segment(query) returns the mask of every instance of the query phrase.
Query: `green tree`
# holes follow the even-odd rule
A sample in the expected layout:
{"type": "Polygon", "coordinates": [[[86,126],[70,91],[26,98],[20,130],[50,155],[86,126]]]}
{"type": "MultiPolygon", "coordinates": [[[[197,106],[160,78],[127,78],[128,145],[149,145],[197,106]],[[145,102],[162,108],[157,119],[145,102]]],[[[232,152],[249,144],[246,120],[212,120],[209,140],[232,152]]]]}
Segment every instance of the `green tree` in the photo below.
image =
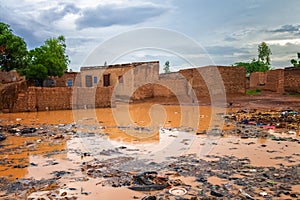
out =
{"type": "Polygon", "coordinates": [[[48,76],[62,76],[66,70],[69,63],[69,59],[65,52],[66,50],[65,38],[62,35],[57,38],[51,38],[46,40],[42,46],[29,51],[28,58],[28,67],[24,71],[24,73],[28,79],[35,80],[41,84],[48,76]],[[35,72],[38,71],[39,73],[35,72]]]}
{"type": "Polygon", "coordinates": [[[41,86],[43,85],[43,81],[48,77],[48,72],[46,67],[40,64],[31,64],[28,68],[26,72],[26,77],[27,79],[36,81],[37,85],[36,83],[37,86],[41,86]]]}
{"type": "Polygon", "coordinates": [[[296,67],[300,67],[300,54],[298,51],[297,56],[297,60],[295,59],[291,59],[291,61],[290,61],[293,66],[296,67]]]}
{"type": "Polygon", "coordinates": [[[246,73],[249,74],[253,72],[263,72],[267,71],[271,69],[270,61],[271,61],[270,57],[271,53],[271,51],[267,44],[264,42],[262,42],[258,47],[258,59],[252,59],[252,61],[250,62],[238,62],[233,65],[236,66],[242,66],[246,68],[246,73]]]}
{"type": "Polygon", "coordinates": [[[238,62],[233,65],[238,66],[242,66],[246,68],[246,73],[249,74],[255,72],[264,72],[270,70],[270,66],[265,64],[265,63],[259,60],[256,60],[254,59],[250,62],[238,62]]]}
{"type": "Polygon", "coordinates": [[[270,56],[272,53],[268,45],[264,42],[262,42],[258,47],[258,61],[260,61],[266,64],[266,65],[270,65],[270,56]]]}
{"type": "Polygon", "coordinates": [[[27,46],[25,42],[21,37],[14,35],[9,25],[2,22],[0,22],[0,66],[1,70],[8,71],[15,69],[19,70],[20,69],[24,69],[26,65],[27,46]]]}
{"type": "Polygon", "coordinates": [[[168,61],[166,61],[164,65],[164,68],[163,69],[165,73],[170,73],[171,72],[170,69],[170,62],[168,61]]]}

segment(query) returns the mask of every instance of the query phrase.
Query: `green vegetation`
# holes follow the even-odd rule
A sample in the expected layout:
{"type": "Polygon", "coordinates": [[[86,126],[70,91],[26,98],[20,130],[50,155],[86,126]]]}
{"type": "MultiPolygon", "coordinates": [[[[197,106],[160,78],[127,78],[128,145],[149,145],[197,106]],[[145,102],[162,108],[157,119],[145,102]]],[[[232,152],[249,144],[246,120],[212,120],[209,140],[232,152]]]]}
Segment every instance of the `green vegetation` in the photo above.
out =
{"type": "Polygon", "coordinates": [[[300,97],[300,93],[291,93],[293,94],[288,94],[288,96],[299,97],[300,97]]]}
{"type": "Polygon", "coordinates": [[[238,62],[233,65],[236,66],[242,66],[246,68],[246,73],[249,74],[253,72],[263,72],[267,71],[271,69],[270,61],[271,61],[270,57],[271,53],[271,51],[267,44],[264,42],[262,42],[258,47],[258,57],[257,61],[255,58],[250,62],[238,62]]]}
{"type": "Polygon", "coordinates": [[[27,79],[33,80],[37,82],[41,87],[44,80],[49,76],[62,76],[65,71],[67,71],[67,67],[70,62],[69,58],[66,54],[66,47],[65,40],[64,36],[60,36],[56,38],[47,39],[43,45],[34,49],[27,51],[27,46],[23,39],[13,34],[12,30],[11,30],[7,24],[0,22],[0,69],[4,71],[17,70],[20,74],[25,75],[27,79]]]}
{"type": "Polygon", "coordinates": [[[258,95],[262,92],[261,91],[260,89],[257,89],[253,90],[247,90],[246,93],[248,95],[258,95]]]}
{"type": "Polygon", "coordinates": [[[68,56],[65,55],[65,51],[66,47],[65,43],[65,39],[62,35],[57,38],[51,38],[45,41],[45,42],[42,46],[29,51],[28,54],[28,66],[23,72],[26,76],[27,79],[36,80],[38,83],[38,85],[42,85],[43,80],[44,80],[49,76],[62,76],[65,71],[67,71],[67,66],[69,62],[68,56]]]}
{"type": "Polygon", "coordinates": [[[166,61],[164,65],[164,69],[163,67],[164,73],[170,73],[171,72],[170,69],[170,62],[168,61],[166,61]]]}
{"type": "Polygon", "coordinates": [[[5,71],[9,71],[15,69],[22,69],[26,67],[26,62],[27,48],[26,44],[22,38],[13,34],[12,30],[11,30],[9,25],[4,23],[0,22],[0,69],[5,71]]]}
{"type": "Polygon", "coordinates": [[[258,61],[260,61],[265,64],[269,66],[270,66],[270,56],[272,53],[270,49],[266,43],[264,42],[262,42],[258,47],[258,61]]]}
{"type": "Polygon", "coordinates": [[[290,61],[293,66],[296,67],[300,67],[300,54],[298,51],[297,56],[297,60],[295,59],[291,59],[291,61],[290,61]]]}

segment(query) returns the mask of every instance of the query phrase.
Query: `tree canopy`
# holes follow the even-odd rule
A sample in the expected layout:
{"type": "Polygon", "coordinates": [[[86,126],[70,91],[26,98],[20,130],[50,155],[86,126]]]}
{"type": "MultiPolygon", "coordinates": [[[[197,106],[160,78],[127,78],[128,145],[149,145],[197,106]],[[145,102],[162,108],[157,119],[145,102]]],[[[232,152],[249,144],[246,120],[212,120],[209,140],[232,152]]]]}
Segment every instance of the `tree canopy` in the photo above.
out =
{"type": "Polygon", "coordinates": [[[251,62],[237,62],[233,65],[238,66],[242,66],[246,68],[246,73],[249,74],[253,72],[263,72],[267,71],[271,69],[271,64],[270,66],[271,58],[270,60],[271,51],[267,44],[264,42],[262,42],[258,47],[258,57],[257,61],[254,57],[251,62]]]}
{"type": "Polygon", "coordinates": [[[66,45],[64,36],[59,36],[56,38],[51,38],[46,40],[43,45],[34,49],[27,51],[27,46],[25,42],[21,37],[14,35],[9,25],[2,22],[0,22],[0,69],[5,71],[9,71],[15,69],[23,75],[26,75],[27,79],[38,81],[40,86],[41,84],[48,76],[62,76],[67,69],[68,65],[71,62],[66,54],[66,45]]]}
{"type": "Polygon", "coordinates": [[[295,59],[291,59],[291,61],[290,61],[293,66],[296,67],[300,67],[300,52],[298,52],[297,55],[297,60],[295,59]]]}
{"type": "Polygon", "coordinates": [[[1,70],[8,71],[15,69],[22,69],[26,67],[26,61],[27,47],[25,42],[21,37],[14,35],[9,25],[2,22],[0,22],[0,66],[1,70]]]}
{"type": "Polygon", "coordinates": [[[62,35],[57,38],[51,38],[46,40],[42,46],[29,51],[28,56],[28,66],[24,72],[24,73],[28,79],[36,80],[41,82],[47,78],[47,76],[62,76],[65,71],[67,71],[67,67],[70,61],[69,61],[68,57],[65,53],[66,48],[65,39],[62,35]]]}
{"type": "Polygon", "coordinates": [[[168,61],[166,61],[164,65],[164,68],[163,69],[165,73],[170,73],[171,72],[170,69],[170,62],[168,61]]]}
{"type": "Polygon", "coordinates": [[[246,73],[249,74],[255,72],[264,72],[269,70],[271,66],[267,65],[261,61],[253,59],[251,62],[239,62],[235,63],[235,66],[242,66],[246,68],[246,73]]]}
{"type": "Polygon", "coordinates": [[[266,65],[270,65],[270,56],[272,53],[268,45],[264,42],[262,42],[258,47],[258,60],[266,64],[266,65]]]}

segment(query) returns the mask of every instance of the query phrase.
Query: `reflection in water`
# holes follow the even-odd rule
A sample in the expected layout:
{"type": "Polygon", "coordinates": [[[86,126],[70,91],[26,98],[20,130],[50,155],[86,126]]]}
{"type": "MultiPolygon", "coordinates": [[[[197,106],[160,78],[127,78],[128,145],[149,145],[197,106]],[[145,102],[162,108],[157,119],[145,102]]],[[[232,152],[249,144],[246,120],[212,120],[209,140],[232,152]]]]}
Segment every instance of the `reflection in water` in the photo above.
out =
{"type": "MultiPolygon", "coordinates": [[[[98,153],[109,148],[114,148],[122,146],[128,149],[140,149],[140,156],[145,158],[150,156],[153,159],[164,159],[166,155],[171,155],[175,156],[187,151],[194,141],[195,136],[194,132],[197,131],[207,130],[211,127],[215,128],[219,126],[211,123],[212,119],[217,119],[217,115],[211,116],[212,111],[211,107],[205,106],[201,107],[191,106],[165,106],[149,103],[142,103],[144,104],[120,105],[112,109],[108,108],[79,110],[50,111],[40,112],[8,113],[0,113],[1,124],[20,124],[29,126],[33,126],[39,124],[63,124],[76,123],[78,127],[77,133],[93,132],[96,133],[96,137],[86,138],[82,138],[84,148],[89,151],[98,153]]],[[[48,152],[66,149],[66,143],[63,139],[60,144],[42,137],[45,136],[31,137],[27,137],[9,136],[6,140],[1,143],[5,149],[0,156],[2,163],[0,167],[0,176],[11,176],[15,178],[21,178],[27,175],[29,166],[31,170],[37,170],[44,167],[30,166],[38,162],[43,163],[43,157],[33,155],[44,155],[48,152]],[[36,141],[41,139],[42,142],[31,145],[25,145],[26,141],[32,140],[36,141]]],[[[68,144],[68,149],[72,148],[72,142],[68,144]]],[[[54,164],[51,169],[54,170],[56,166],[54,164]]],[[[35,173],[29,173],[31,176],[35,173]]]]}

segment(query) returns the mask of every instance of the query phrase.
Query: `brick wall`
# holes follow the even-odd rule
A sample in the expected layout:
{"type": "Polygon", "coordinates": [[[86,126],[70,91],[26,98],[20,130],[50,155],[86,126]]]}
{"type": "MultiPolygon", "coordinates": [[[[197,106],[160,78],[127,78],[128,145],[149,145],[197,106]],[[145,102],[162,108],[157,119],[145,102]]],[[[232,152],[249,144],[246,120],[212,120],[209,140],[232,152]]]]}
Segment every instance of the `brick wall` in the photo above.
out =
{"type": "Polygon", "coordinates": [[[285,92],[290,93],[300,93],[300,68],[296,68],[292,67],[293,68],[285,68],[284,71],[284,88],[285,92]]]}
{"type": "Polygon", "coordinates": [[[47,88],[37,87],[29,87],[25,89],[21,89],[21,86],[15,84],[9,87],[6,91],[10,91],[10,94],[1,95],[0,102],[0,109],[4,112],[16,112],[39,111],[57,110],[78,109],[86,108],[103,107],[108,107],[112,106],[111,98],[113,89],[112,87],[85,88],[79,87],[81,88],[75,87],[76,88],[64,87],[47,88]]]}
{"type": "Polygon", "coordinates": [[[23,80],[25,80],[25,77],[24,76],[20,76],[15,70],[12,70],[8,72],[2,71],[0,71],[0,83],[4,84],[8,83],[17,82],[23,80]]]}
{"type": "Polygon", "coordinates": [[[272,70],[265,72],[255,72],[250,74],[250,89],[259,89],[273,92],[282,93],[284,92],[284,75],[285,77],[284,70],[282,69],[275,69],[277,70],[272,70]]]}
{"type": "Polygon", "coordinates": [[[27,89],[27,85],[25,80],[17,82],[6,84],[0,85],[0,112],[1,110],[4,112],[13,112],[14,110],[14,108],[17,104],[17,100],[19,95],[22,95],[27,89]]]}
{"type": "Polygon", "coordinates": [[[270,91],[274,92],[283,93],[283,89],[282,84],[280,84],[284,78],[284,73],[283,69],[277,69],[275,70],[271,70],[267,72],[267,79],[266,84],[264,89],[270,91]]]}
{"type": "Polygon", "coordinates": [[[267,81],[267,73],[265,72],[254,72],[250,74],[250,78],[249,82],[250,80],[249,86],[250,84],[250,89],[259,89],[264,87],[267,81]]]}
{"type": "MultiPolygon", "coordinates": [[[[246,76],[245,68],[241,67],[234,67],[214,66],[181,70],[177,73],[164,74],[158,76],[158,71],[159,67],[157,62],[151,63],[137,63],[138,66],[129,67],[111,72],[112,76],[112,85],[107,87],[102,87],[101,83],[96,87],[57,87],[51,88],[27,87],[26,82],[19,84],[6,85],[2,87],[1,92],[0,105],[1,110],[5,110],[10,112],[31,111],[56,110],[78,108],[107,107],[112,106],[113,102],[118,94],[124,94],[119,92],[112,94],[116,90],[115,86],[124,86],[119,88],[126,95],[130,95],[132,100],[141,100],[146,98],[161,97],[172,97],[176,96],[181,101],[190,100],[196,94],[197,98],[208,97],[213,94],[222,94],[222,88],[226,88],[226,94],[233,94],[237,95],[245,93],[246,76]],[[125,79],[122,84],[115,83],[118,79],[119,74],[128,74],[129,79],[125,79]],[[217,75],[220,78],[218,83],[217,75]]],[[[64,80],[70,78],[75,78],[75,74],[65,76],[64,80]]],[[[269,77],[275,77],[275,74],[269,77]]]]}
{"type": "Polygon", "coordinates": [[[225,88],[226,94],[229,95],[233,95],[231,94],[238,95],[245,94],[246,82],[246,69],[243,67],[238,67],[218,66],[218,70],[222,78],[225,88]]]}
{"type": "MultiPolygon", "coordinates": [[[[226,95],[230,95],[233,94],[237,95],[241,95],[245,94],[246,80],[246,71],[244,67],[215,66],[207,66],[209,67],[194,68],[192,69],[180,70],[180,72],[186,79],[190,84],[198,99],[202,97],[208,97],[211,95],[216,95],[221,94],[225,91],[226,95]]],[[[189,95],[192,91],[188,91],[189,95]]]]}
{"type": "MultiPolygon", "coordinates": [[[[80,76],[80,73],[76,72],[65,72],[63,76],[59,77],[49,77],[55,81],[55,87],[65,87],[69,86],[66,84],[68,84],[68,80],[71,80],[72,82],[72,84],[73,86],[77,77],[77,80],[81,80],[79,76],[80,76]]],[[[81,85],[76,85],[79,86],[81,85]]]]}
{"type": "Polygon", "coordinates": [[[149,83],[144,85],[143,85],[137,88],[134,92],[131,97],[132,100],[140,100],[148,98],[153,98],[154,96],[154,84],[149,83]]]}
{"type": "Polygon", "coordinates": [[[188,82],[183,75],[177,72],[171,72],[173,73],[168,73],[159,75],[159,79],[157,83],[157,84],[154,85],[154,96],[157,97],[172,97],[176,96],[179,98],[183,98],[188,95],[188,82]]]}

